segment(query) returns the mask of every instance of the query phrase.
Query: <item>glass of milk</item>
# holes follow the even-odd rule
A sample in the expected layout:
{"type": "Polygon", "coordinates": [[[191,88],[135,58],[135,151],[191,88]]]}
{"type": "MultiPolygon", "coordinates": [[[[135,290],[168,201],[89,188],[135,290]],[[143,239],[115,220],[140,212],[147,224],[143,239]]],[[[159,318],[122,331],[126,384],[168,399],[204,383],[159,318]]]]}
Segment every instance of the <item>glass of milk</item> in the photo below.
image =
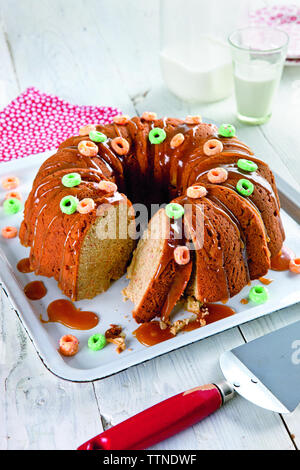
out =
{"type": "Polygon", "coordinates": [[[233,92],[233,82],[232,63],[230,49],[227,40],[230,31],[245,23],[241,20],[248,16],[248,0],[228,0],[222,2],[218,0],[161,0],[160,5],[161,32],[160,61],[162,75],[167,86],[177,97],[190,102],[214,102],[225,98],[233,92]]]}
{"type": "Polygon", "coordinates": [[[287,50],[288,40],[288,36],[285,32],[278,29],[266,27],[249,27],[237,30],[230,34],[229,39],[229,43],[231,47],[233,62],[234,84],[238,118],[245,123],[258,125],[264,123],[271,117],[273,100],[279,85],[287,50]]]}

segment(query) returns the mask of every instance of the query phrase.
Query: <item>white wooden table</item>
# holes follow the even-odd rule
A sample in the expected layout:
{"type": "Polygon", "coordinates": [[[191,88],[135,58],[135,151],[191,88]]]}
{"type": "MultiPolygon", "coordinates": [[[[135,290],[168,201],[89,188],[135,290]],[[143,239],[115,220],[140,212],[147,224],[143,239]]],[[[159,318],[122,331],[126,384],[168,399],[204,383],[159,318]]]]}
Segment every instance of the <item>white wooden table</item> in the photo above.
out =
{"type": "MultiPolygon", "coordinates": [[[[231,122],[238,126],[238,135],[254,149],[256,153],[292,184],[300,180],[300,81],[300,68],[286,68],[271,122],[261,127],[244,127],[235,121],[233,98],[215,104],[192,107],[183,103],[169,93],[162,83],[158,60],[159,36],[159,4],[156,0],[5,0],[0,0],[0,80],[4,81],[6,93],[1,95],[1,107],[6,104],[28,86],[35,86],[46,92],[52,92],[74,103],[114,105],[131,115],[150,109],[162,115],[183,117],[188,114],[200,113],[222,122],[231,122]]],[[[299,304],[158,358],[104,380],[82,384],[66,382],[53,376],[43,365],[5,296],[1,293],[0,316],[0,449],[73,449],[81,443],[106,428],[167,397],[189,388],[222,378],[218,363],[219,354],[225,350],[292,322],[300,319],[299,304]]],[[[158,449],[295,449],[300,446],[300,407],[292,415],[283,416],[260,409],[239,397],[204,422],[156,446],[158,449]]]]}

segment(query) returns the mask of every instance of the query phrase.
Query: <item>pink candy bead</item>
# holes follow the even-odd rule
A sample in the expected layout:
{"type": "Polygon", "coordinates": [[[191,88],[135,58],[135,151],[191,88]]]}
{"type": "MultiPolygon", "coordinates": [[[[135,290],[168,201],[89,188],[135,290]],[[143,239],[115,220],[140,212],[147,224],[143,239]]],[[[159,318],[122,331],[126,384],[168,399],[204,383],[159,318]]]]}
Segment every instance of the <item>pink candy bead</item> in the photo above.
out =
{"type": "Polygon", "coordinates": [[[3,238],[10,239],[15,238],[17,235],[18,231],[16,227],[10,226],[6,226],[8,227],[4,227],[1,232],[3,238]]]}
{"type": "Polygon", "coordinates": [[[102,180],[98,185],[99,189],[108,193],[114,192],[112,193],[115,193],[116,192],[118,188],[116,184],[112,182],[104,180],[102,180]]]}
{"type": "Polygon", "coordinates": [[[126,155],[129,151],[130,147],[129,142],[125,139],[121,137],[116,137],[111,141],[111,145],[113,149],[117,154],[122,155],[126,155]]]}
{"type": "Polygon", "coordinates": [[[95,203],[93,199],[89,198],[85,198],[78,203],[77,207],[77,211],[82,214],[86,214],[91,212],[93,211],[95,207],[95,203]]]}
{"type": "Polygon", "coordinates": [[[294,273],[296,274],[300,274],[300,258],[296,258],[298,259],[291,259],[289,263],[289,270],[294,273]]]}
{"type": "Polygon", "coordinates": [[[189,263],[190,259],[190,254],[189,249],[185,246],[179,246],[175,248],[174,253],[174,258],[177,264],[181,265],[185,265],[189,263]]]}
{"type": "Polygon", "coordinates": [[[113,122],[116,124],[120,125],[124,125],[129,122],[130,118],[129,116],[125,115],[118,115],[113,118],[113,122]]]}
{"type": "Polygon", "coordinates": [[[228,173],[226,169],[222,168],[214,168],[208,172],[207,177],[209,181],[209,182],[214,183],[216,184],[221,183],[226,181],[228,177],[228,173]]]}
{"type": "Polygon", "coordinates": [[[185,138],[183,134],[182,133],[178,133],[172,138],[170,144],[171,148],[176,148],[182,144],[184,142],[185,138]]]}
{"type": "Polygon", "coordinates": [[[142,116],[142,119],[149,121],[156,120],[157,118],[157,114],[154,112],[144,112],[142,116]]]}
{"type": "Polygon", "coordinates": [[[78,145],[78,149],[81,154],[88,157],[92,157],[97,156],[98,152],[98,147],[94,142],[83,140],[78,145]]]}
{"type": "Polygon", "coordinates": [[[78,352],[79,342],[79,341],[75,336],[68,334],[69,335],[65,335],[60,339],[59,346],[59,351],[62,355],[67,356],[73,356],[78,352]]]}
{"type": "Polygon", "coordinates": [[[22,198],[19,192],[13,191],[8,192],[5,196],[5,200],[6,199],[14,198],[17,199],[21,201],[22,198]]]}
{"type": "Polygon", "coordinates": [[[204,143],[203,150],[206,155],[209,156],[215,155],[222,152],[223,150],[223,146],[222,142],[216,139],[211,139],[204,143]]]}
{"type": "Polygon", "coordinates": [[[193,116],[189,115],[185,118],[185,122],[188,124],[198,124],[202,123],[202,117],[199,115],[195,115],[193,116]]]}
{"type": "Polygon", "coordinates": [[[91,131],[95,131],[96,130],[96,126],[91,124],[89,124],[80,128],[79,133],[80,136],[84,136],[89,135],[89,134],[91,131]]]}
{"type": "Polygon", "coordinates": [[[187,195],[189,198],[196,199],[206,196],[207,192],[206,188],[202,186],[198,185],[196,185],[188,187],[187,191],[187,195]]]}
{"type": "Polygon", "coordinates": [[[2,180],[2,185],[4,189],[8,190],[12,190],[18,187],[20,183],[19,178],[14,176],[10,176],[5,178],[2,180]]]}

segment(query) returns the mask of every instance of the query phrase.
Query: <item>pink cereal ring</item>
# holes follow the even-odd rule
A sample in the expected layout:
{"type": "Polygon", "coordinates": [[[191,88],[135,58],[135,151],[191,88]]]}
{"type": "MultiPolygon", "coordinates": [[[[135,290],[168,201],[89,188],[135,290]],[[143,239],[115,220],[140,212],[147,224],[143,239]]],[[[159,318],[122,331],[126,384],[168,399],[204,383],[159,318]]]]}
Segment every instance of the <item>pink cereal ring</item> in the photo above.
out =
{"type": "Polygon", "coordinates": [[[78,351],[79,342],[77,338],[73,335],[67,334],[62,337],[59,342],[59,351],[62,355],[67,356],[71,356],[75,355],[78,351]]]}
{"type": "Polygon", "coordinates": [[[86,198],[80,201],[79,202],[77,206],[77,211],[82,214],[86,214],[91,212],[93,211],[95,207],[95,203],[93,199],[89,198],[86,198]]]}
{"type": "Polygon", "coordinates": [[[202,123],[202,117],[199,115],[195,115],[193,116],[189,115],[185,118],[185,122],[188,124],[198,124],[202,123]]]}
{"type": "Polygon", "coordinates": [[[198,185],[196,185],[188,187],[187,191],[187,195],[189,198],[196,199],[206,196],[207,192],[206,188],[202,186],[198,185]]]}
{"type": "Polygon", "coordinates": [[[98,146],[93,142],[85,140],[82,140],[78,145],[78,149],[81,154],[88,157],[92,157],[97,156],[98,152],[98,146]]]}
{"type": "Polygon", "coordinates": [[[91,124],[87,124],[89,125],[86,125],[80,128],[79,133],[80,136],[84,136],[89,135],[89,134],[91,131],[95,131],[96,130],[96,126],[91,124]]]}
{"type": "Polygon", "coordinates": [[[8,190],[12,190],[18,187],[20,183],[19,178],[14,176],[10,176],[2,180],[2,185],[4,189],[8,190]]]}
{"type": "Polygon", "coordinates": [[[299,274],[300,274],[300,258],[295,258],[297,259],[291,259],[289,263],[289,270],[294,273],[299,274]]]}
{"type": "Polygon", "coordinates": [[[157,114],[154,112],[144,112],[142,116],[142,120],[143,119],[147,121],[150,121],[158,119],[157,118],[157,114]]]}
{"type": "Polygon", "coordinates": [[[129,151],[130,147],[129,142],[125,139],[121,137],[116,137],[111,141],[111,145],[113,149],[117,154],[122,155],[126,155],[129,151]]]}
{"type": "Polygon", "coordinates": [[[21,201],[22,199],[22,198],[19,192],[13,191],[8,192],[5,196],[5,200],[6,199],[14,198],[17,199],[21,201]]]}
{"type": "Polygon", "coordinates": [[[171,148],[176,148],[178,147],[184,142],[185,138],[183,134],[181,133],[179,133],[175,135],[174,136],[171,140],[170,144],[171,148]]]}
{"type": "Polygon", "coordinates": [[[8,227],[4,227],[1,232],[3,237],[4,238],[8,239],[15,238],[17,235],[18,231],[16,227],[10,226],[6,226],[8,227]]]}
{"type": "Polygon", "coordinates": [[[226,181],[228,177],[228,173],[226,169],[218,167],[210,170],[207,175],[209,182],[214,183],[221,183],[226,181]]]}
{"type": "Polygon", "coordinates": [[[109,181],[103,180],[98,184],[99,189],[108,193],[114,192],[112,193],[114,193],[117,191],[118,187],[115,183],[109,181]]]}
{"type": "Polygon", "coordinates": [[[204,153],[208,156],[211,156],[222,152],[223,150],[223,146],[222,142],[216,139],[211,139],[204,143],[203,149],[204,153]]]}
{"type": "Polygon", "coordinates": [[[189,263],[190,259],[190,254],[189,249],[185,246],[179,246],[175,248],[174,253],[174,258],[177,264],[181,265],[185,265],[189,263]]]}
{"type": "Polygon", "coordinates": [[[118,115],[113,118],[113,121],[115,124],[124,125],[128,123],[130,119],[130,117],[126,115],[118,115]]]}

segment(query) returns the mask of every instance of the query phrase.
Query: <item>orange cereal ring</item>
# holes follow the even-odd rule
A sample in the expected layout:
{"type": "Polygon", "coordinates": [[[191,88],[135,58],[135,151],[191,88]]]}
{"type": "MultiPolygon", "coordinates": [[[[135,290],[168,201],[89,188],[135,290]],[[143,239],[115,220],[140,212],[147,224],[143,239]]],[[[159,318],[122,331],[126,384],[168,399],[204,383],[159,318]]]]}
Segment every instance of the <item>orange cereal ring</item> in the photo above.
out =
{"type": "Polygon", "coordinates": [[[77,211],[82,214],[86,214],[91,212],[93,211],[95,207],[95,203],[93,199],[89,198],[85,198],[79,202],[77,206],[77,211]]]}
{"type": "Polygon", "coordinates": [[[207,192],[206,188],[202,186],[198,185],[196,185],[188,187],[187,191],[187,195],[189,198],[196,199],[206,196],[207,192]]]}
{"type": "Polygon", "coordinates": [[[221,183],[226,181],[228,177],[228,173],[226,169],[218,167],[210,170],[207,175],[209,182],[214,183],[221,183]]]}
{"type": "Polygon", "coordinates": [[[154,112],[144,112],[142,116],[142,119],[149,121],[156,120],[157,118],[157,114],[154,112]]]}
{"type": "Polygon", "coordinates": [[[93,142],[85,140],[82,140],[78,145],[78,149],[81,154],[88,157],[92,157],[97,156],[98,152],[98,146],[93,142]]]}
{"type": "Polygon", "coordinates": [[[209,156],[215,155],[222,152],[223,150],[223,146],[222,142],[216,139],[211,139],[204,143],[203,150],[206,155],[209,156]]]}
{"type": "Polygon", "coordinates": [[[175,148],[181,145],[185,139],[184,135],[182,133],[178,133],[172,138],[170,144],[171,148],[175,148]]]}
{"type": "Polygon", "coordinates": [[[6,226],[8,227],[4,227],[1,232],[3,237],[4,238],[8,239],[15,238],[17,235],[18,231],[16,227],[10,226],[6,226]]]}
{"type": "Polygon", "coordinates": [[[118,190],[118,186],[114,183],[109,181],[103,180],[98,184],[99,189],[108,193],[112,192],[114,193],[118,190]]]}
{"type": "Polygon", "coordinates": [[[190,254],[189,249],[185,246],[179,246],[175,248],[174,253],[174,258],[177,264],[181,265],[185,265],[189,263],[190,259],[190,254]]]}
{"type": "Polygon", "coordinates": [[[14,176],[9,176],[2,180],[2,185],[4,189],[8,190],[12,190],[18,187],[20,183],[19,178],[14,176]]]}
{"type": "Polygon", "coordinates": [[[80,128],[79,133],[80,136],[84,136],[89,135],[89,134],[91,131],[95,131],[96,130],[96,126],[91,124],[87,124],[89,125],[86,125],[80,128]]]}
{"type": "Polygon", "coordinates": [[[68,334],[62,337],[59,342],[59,351],[62,355],[67,356],[71,356],[75,355],[78,351],[79,341],[75,336],[68,334]]]}
{"type": "Polygon", "coordinates": [[[299,274],[300,274],[300,258],[295,258],[297,259],[291,259],[289,263],[289,270],[294,273],[299,274]]]}
{"type": "Polygon", "coordinates": [[[130,118],[129,116],[125,115],[118,115],[113,118],[113,121],[115,124],[124,125],[129,122],[130,118]]]}
{"type": "Polygon", "coordinates": [[[116,137],[111,141],[111,145],[113,149],[117,154],[122,155],[126,155],[129,151],[130,147],[129,142],[125,139],[121,137],[116,137]]]}
{"type": "Polygon", "coordinates": [[[22,198],[19,192],[14,191],[10,191],[12,192],[8,192],[5,196],[5,200],[6,199],[14,198],[17,199],[21,201],[22,199],[22,198]]]}
{"type": "Polygon", "coordinates": [[[185,118],[185,122],[188,124],[198,124],[202,123],[202,117],[199,115],[195,115],[193,116],[189,115],[185,118]]]}

